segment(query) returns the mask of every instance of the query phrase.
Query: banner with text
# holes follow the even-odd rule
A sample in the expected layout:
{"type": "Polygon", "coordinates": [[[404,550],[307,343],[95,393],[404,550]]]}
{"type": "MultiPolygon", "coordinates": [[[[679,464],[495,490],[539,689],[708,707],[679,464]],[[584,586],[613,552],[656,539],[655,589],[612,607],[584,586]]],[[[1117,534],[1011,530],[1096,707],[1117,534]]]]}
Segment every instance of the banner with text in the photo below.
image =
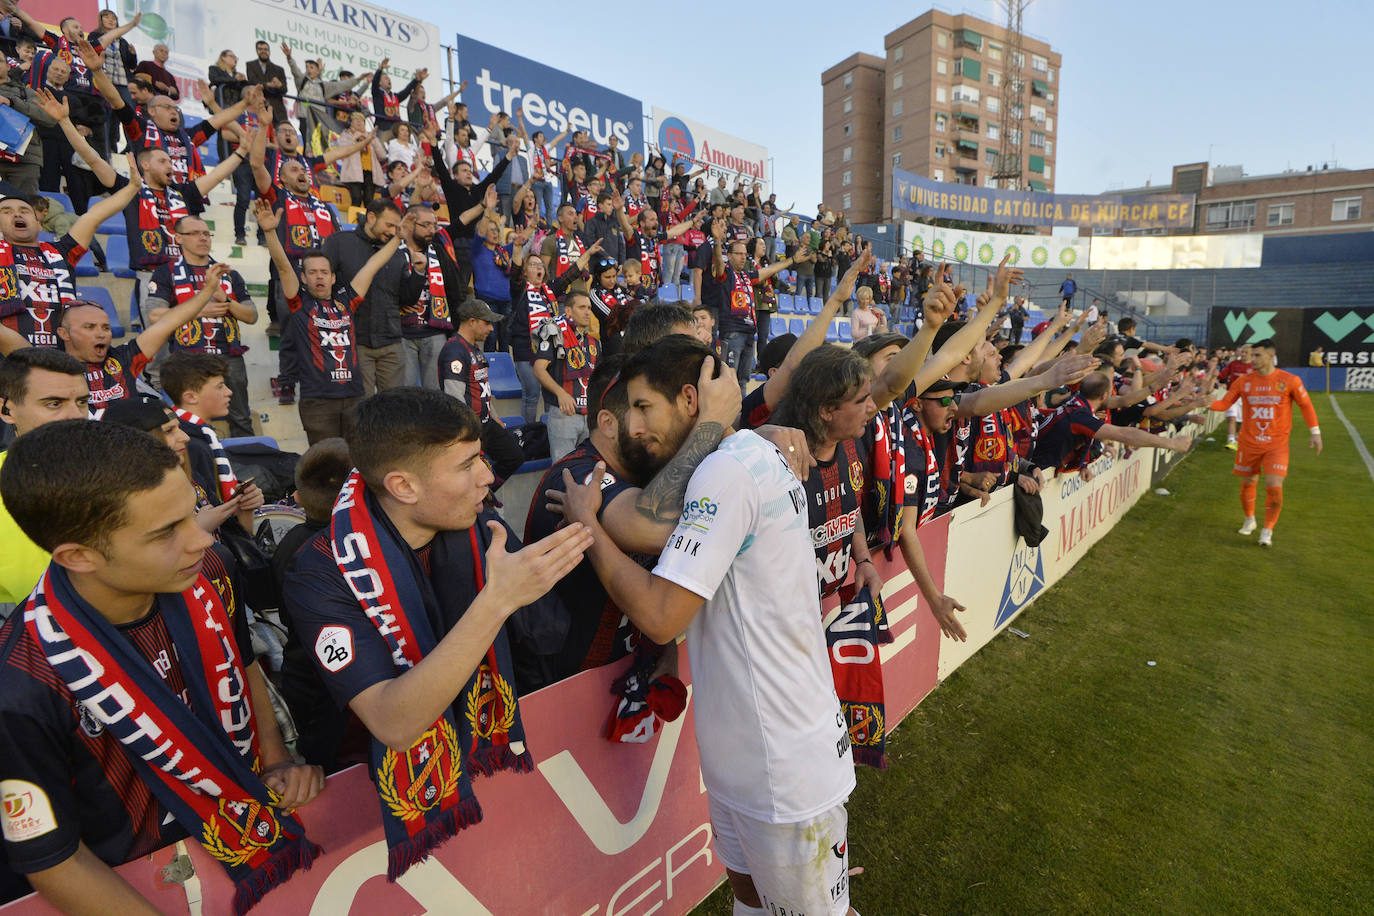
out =
{"type": "Polygon", "coordinates": [[[1091,239],[1083,237],[1021,235],[1002,233],[986,233],[935,227],[906,220],[903,224],[903,244],[907,250],[921,253],[926,260],[964,262],[996,267],[1004,256],[1009,256],[1009,264],[1022,267],[1075,269],[1088,267],[1091,239]]]}
{"type": "Polygon", "coordinates": [[[1374,366],[1374,308],[1295,308],[1241,309],[1213,308],[1211,314],[1209,345],[1231,347],[1273,338],[1278,348],[1278,365],[1286,367],[1323,366],[1374,366]]]}
{"type": "MultiPolygon", "coordinates": [[[[232,4],[209,4],[196,0],[163,0],[155,5],[144,0],[122,0],[117,7],[122,24],[142,9],[143,17],[139,25],[126,35],[141,59],[152,59],[155,44],[167,44],[170,54],[166,67],[176,77],[184,101],[198,100],[195,81],[207,78],[208,67],[216,62],[222,50],[231,50],[238,56],[240,72],[256,57],[255,42],[264,40],[270,46],[271,59],[286,71],[286,94],[295,95],[295,84],[280,46],[284,41],[291,47],[295,61],[303,70],[306,59],[320,60],[325,79],[334,79],[341,69],[358,75],[375,70],[383,59],[388,59],[393,86],[399,91],[419,68],[429,68],[428,91],[433,98],[441,95],[439,78],[442,55],[437,26],[390,9],[354,0],[250,0],[232,4]]],[[[207,113],[197,104],[182,104],[184,112],[200,115],[207,113]]],[[[358,91],[367,98],[366,84],[358,91]]]]}
{"type": "Polygon", "coordinates": [[[934,181],[900,169],[893,169],[892,190],[894,216],[936,218],[1008,225],[1043,226],[1074,226],[1112,230],[1156,228],[1177,229],[1192,228],[1194,220],[1194,197],[1190,195],[1073,195],[1005,190],[934,181]]]}
{"type": "Polygon", "coordinates": [[[595,143],[604,148],[611,136],[615,136],[625,157],[643,149],[643,102],[576,76],[466,36],[458,34],[455,43],[460,79],[470,83],[464,98],[468,102],[471,122],[485,127],[493,113],[504,110],[514,121],[516,110],[522,108],[524,121],[531,134],[542,130],[548,140],[567,129],[589,131],[595,143]]]}
{"type": "Polygon", "coordinates": [[[652,110],[657,146],[671,167],[675,159],[686,159],[692,163],[689,172],[708,167],[707,187],[714,187],[718,177],[725,177],[730,188],[742,176],[769,185],[768,156],[766,148],[719,131],[655,106],[652,110]]]}

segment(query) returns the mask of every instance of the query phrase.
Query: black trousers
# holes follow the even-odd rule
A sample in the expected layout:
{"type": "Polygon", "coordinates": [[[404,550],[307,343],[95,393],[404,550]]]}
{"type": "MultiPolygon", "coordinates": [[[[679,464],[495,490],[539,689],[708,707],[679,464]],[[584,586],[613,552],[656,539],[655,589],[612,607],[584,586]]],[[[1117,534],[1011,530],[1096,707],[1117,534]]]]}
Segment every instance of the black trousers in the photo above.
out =
{"type": "Polygon", "coordinates": [[[481,438],[483,452],[490,459],[496,480],[493,490],[517,471],[524,462],[524,453],[511,431],[491,418],[483,423],[481,438]]]}

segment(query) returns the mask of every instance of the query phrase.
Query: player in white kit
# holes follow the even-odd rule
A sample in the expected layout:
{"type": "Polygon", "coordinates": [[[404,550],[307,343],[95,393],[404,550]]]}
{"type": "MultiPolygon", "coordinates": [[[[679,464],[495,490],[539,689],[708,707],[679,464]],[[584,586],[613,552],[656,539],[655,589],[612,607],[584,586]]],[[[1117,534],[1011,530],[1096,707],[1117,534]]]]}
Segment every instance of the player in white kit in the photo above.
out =
{"type": "MultiPolygon", "coordinates": [[[[592,528],[594,543],[588,554],[615,604],[653,641],[665,644],[685,631],[696,704],[695,721],[703,777],[709,796],[716,851],[729,872],[737,914],[849,915],[846,801],[855,784],[851,750],[827,655],[804,490],[776,446],[750,431],[728,432],[718,448],[691,473],[680,521],[651,574],[620,551],[599,524],[600,467],[585,484],[566,480],[565,515],[592,528]]],[[[620,376],[629,393],[628,432],[660,464],[672,457],[696,422],[696,383],[709,348],[681,334],[662,339],[630,360],[620,376]]]]}

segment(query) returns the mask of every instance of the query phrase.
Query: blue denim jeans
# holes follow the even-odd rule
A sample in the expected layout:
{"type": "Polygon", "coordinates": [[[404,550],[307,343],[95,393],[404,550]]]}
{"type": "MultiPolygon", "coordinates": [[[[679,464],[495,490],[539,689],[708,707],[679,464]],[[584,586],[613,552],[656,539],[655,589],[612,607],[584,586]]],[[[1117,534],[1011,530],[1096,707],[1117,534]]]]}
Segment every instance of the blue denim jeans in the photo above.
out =
{"type": "Polygon", "coordinates": [[[681,273],[685,266],[686,260],[685,248],[682,244],[666,243],[662,245],[663,267],[662,283],[679,283],[681,273]]]}
{"type": "Polygon", "coordinates": [[[809,298],[816,295],[816,284],[814,275],[804,276],[797,273],[796,282],[796,294],[803,295],[809,298]]]}
{"type": "Polygon", "coordinates": [[[532,182],[531,189],[535,196],[539,210],[543,218],[552,224],[556,220],[557,196],[553,184],[545,179],[532,182]]]}
{"type": "Polygon", "coordinates": [[[522,416],[525,423],[532,423],[538,419],[541,403],[542,387],[534,374],[532,362],[516,360],[515,366],[522,390],[522,416]]]}
{"type": "Polygon", "coordinates": [[[727,364],[735,369],[740,385],[744,386],[749,381],[755,362],[755,333],[751,331],[734,331],[724,335],[722,339],[727,364]]]}

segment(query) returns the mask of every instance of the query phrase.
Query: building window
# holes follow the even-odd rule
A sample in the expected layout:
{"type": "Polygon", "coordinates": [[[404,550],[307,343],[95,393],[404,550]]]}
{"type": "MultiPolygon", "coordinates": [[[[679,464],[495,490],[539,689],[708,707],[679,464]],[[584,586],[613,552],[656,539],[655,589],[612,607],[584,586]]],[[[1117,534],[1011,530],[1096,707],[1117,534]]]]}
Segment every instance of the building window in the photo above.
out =
{"type": "Polygon", "coordinates": [[[998,87],[1001,85],[1002,75],[999,71],[988,71],[988,84],[993,87],[998,87]]]}
{"type": "Polygon", "coordinates": [[[1043,175],[1046,181],[1049,181],[1052,177],[1052,166],[1049,164],[1045,164],[1044,168],[1043,175]]]}
{"type": "Polygon", "coordinates": [[[937,47],[944,48],[948,47],[949,39],[948,33],[939,30],[936,34],[937,47]]]}
{"type": "Polygon", "coordinates": [[[903,99],[896,99],[893,103],[893,117],[900,116],[903,114],[903,99]]]}
{"type": "Polygon", "coordinates": [[[899,90],[903,88],[904,82],[904,74],[899,71],[893,75],[893,90],[899,90]]]}
{"type": "Polygon", "coordinates": [[[1021,52],[1013,52],[1011,56],[1011,61],[1013,68],[1023,68],[1025,63],[1024,56],[1021,52]]]}
{"type": "Polygon", "coordinates": [[[934,148],[934,154],[936,158],[944,158],[946,155],[946,146],[940,143],[937,143],[934,148]]]}
{"type": "Polygon", "coordinates": [[[902,153],[899,152],[892,155],[892,163],[893,167],[900,167],[902,163],[902,153]]]}
{"type": "Polygon", "coordinates": [[[1046,98],[1047,104],[1053,106],[1055,103],[1055,94],[1052,90],[1051,92],[1046,93],[1046,98]]]}
{"type": "Polygon", "coordinates": [[[853,82],[853,71],[845,73],[843,80],[843,88],[848,89],[852,88],[853,82]]]}
{"type": "Polygon", "coordinates": [[[936,88],[936,101],[939,103],[945,103],[947,100],[947,91],[945,87],[941,86],[936,88]]]}
{"type": "Polygon", "coordinates": [[[1213,204],[1208,207],[1206,218],[1206,230],[1211,231],[1230,229],[1248,229],[1253,227],[1255,220],[1256,202],[1252,200],[1213,204]]]}
{"type": "Polygon", "coordinates": [[[894,49],[893,55],[894,61],[899,62],[904,59],[904,46],[899,46],[894,49]]]}
{"type": "Polygon", "coordinates": [[[897,125],[893,127],[892,134],[892,138],[894,142],[902,142],[902,125],[897,125]]]}
{"type": "Polygon", "coordinates": [[[1021,143],[1021,133],[1020,129],[1009,129],[1008,142],[1014,145],[1017,145],[1021,143]]]}
{"type": "Polygon", "coordinates": [[[842,209],[849,210],[852,205],[851,195],[848,193],[842,194],[842,209]]]}
{"type": "Polygon", "coordinates": [[[852,182],[852,171],[847,170],[842,173],[842,186],[849,186],[852,182]]]}
{"type": "Polygon", "coordinates": [[[944,180],[944,171],[941,169],[932,170],[932,179],[936,181],[943,182],[944,180]]]}
{"type": "Polygon", "coordinates": [[[1003,54],[1002,47],[998,45],[989,43],[986,49],[986,53],[989,60],[998,61],[1002,60],[1003,54]]]}
{"type": "Polygon", "coordinates": [[[1295,206],[1291,203],[1268,205],[1267,226],[1279,226],[1292,225],[1294,221],[1294,210],[1295,206]]]}
{"type": "Polygon", "coordinates": [[[842,151],[842,162],[850,162],[852,159],[852,146],[845,146],[842,151]]]}
{"type": "Polygon", "coordinates": [[[850,136],[852,131],[851,124],[845,123],[843,126],[843,135],[847,137],[850,136]]]}
{"type": "Polygon", "coordinates": [[[1051,83],[1055,82],[1055,70],[1050,68],[1047,72],[1047,81],[1051,83]]]}
{"type": "Polygon", "coordinates": [[[1045,142],[1045,155],[1049,156],[1053,155],[1054,149],[1054,145],[1053,140],[1047,138],[1045,142]]]}
{"type": "Polygon", "coordinates": [[[1043,149],[1045,145],[1046,139],[1044,134],[1037,131],[1031,131],[1029,144],[1031,148],[1043,149]]]}
{"type": "Polygon", "coordinates": [[[1038,55],[1032,55],[1032,69],[1038,72],[1045,73],[1048,68],[1048,63],[1047,59],[1038,55]]]}
{"type": "Polygon", "coordinates": [[[853,106],[852,97],[847,97],[843,99],[842,109],[843,113],[851,113],[853,106]]]}
{"type": "Polygon", "coordinates": [[[998,188],[998,180],[990,175],[986,175],[984,181],[984,186],[990,188],[998,188]]]}
{"type": "Polygon", "coordinates": [[[989,148],[985,150],[985,162],[990,165],[995,165],[998,157],[998,151],[994,149],[989,148]]]}
{"type": "Polygon", "coordinates": [[[1054,131],[1054,121],[1053,117],[1047,116],[1045,119],[1045,126],[1047,131],[1052,132],[1054,131]]]}
{"type": "Polygon", "coordinates": [[[987,138],[994,140],[999,139],[1000,135],[1000,125],[989,123],[987,130],[987,138]]]}
{"type": "Polygon", "coordinates": [[[1362,200],[1360,197],[1336,198],[1332,204],[1331,221],[1345,221],[1360,220],[1362,211],[1361,204],[1362,200]]]}
{"type": "Polygon", "coordinates": [[[987,111],[991,113],[996,113],[1000,112],[1000,99],[994,96],[989,96],[985,99],[987,111]]]}
{"type": "Polygon", "coordinates": [[[979,89],[963,85],[952,87],[951,96],[952,102],[965,102],[977,105],[980,100],[980,94],[979,89]]]}
{"type": "Polygon", "coordinates": [[[947,116],[943,114],[937,114],[935,117],[935,128],[937,132],[945,132],[947,128],[947,116]]]}
{"type": "Polygon", "coordinates": [[[936,69],[937,74],[944,75],[948,75],[948,61],[944,58],[937,58],[936,69]]]}
{"type": "Polygon", "coordinates": [[[1036,105],[1030,105],[1030,116],[1031,120],[1037,123],[1043,124],[1046,118],[1046,108],[1036,105]]]}

